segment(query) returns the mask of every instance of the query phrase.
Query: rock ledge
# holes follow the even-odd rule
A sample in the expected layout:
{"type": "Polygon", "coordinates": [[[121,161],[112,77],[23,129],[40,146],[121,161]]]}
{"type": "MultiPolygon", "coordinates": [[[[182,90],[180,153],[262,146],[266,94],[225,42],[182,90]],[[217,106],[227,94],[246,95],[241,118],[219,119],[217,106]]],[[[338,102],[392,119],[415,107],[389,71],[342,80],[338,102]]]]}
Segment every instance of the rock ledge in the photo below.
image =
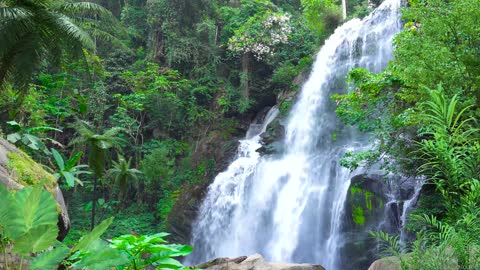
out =
{"type": "Polygon", "coordinates": [[[274,263],[268,262],[259,254],[255,254],[250,256],[244,256],[236,258],[220,258],[201,264],[195,266],[195,267],[206,270],[324,270],[326,269],[319,265],[305,264],[279,263],[274,263]]]}

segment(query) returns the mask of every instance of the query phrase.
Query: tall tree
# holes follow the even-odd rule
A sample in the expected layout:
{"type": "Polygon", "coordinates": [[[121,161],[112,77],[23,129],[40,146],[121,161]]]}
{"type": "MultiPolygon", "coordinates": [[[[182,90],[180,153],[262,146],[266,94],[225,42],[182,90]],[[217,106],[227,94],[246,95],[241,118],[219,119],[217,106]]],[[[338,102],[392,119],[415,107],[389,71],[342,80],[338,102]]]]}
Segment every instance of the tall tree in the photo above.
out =
{"type": "Polygon", "coordinates": [[[116,147],[124,140],[117,135],[122,131],[122,128],[114,127],[107,130],[102,133],[97,133],[93,127],[88,123],[84,121],[79,121],[74,126],[79,136],[72,141],[71,144],[80,145],[85,145],[87,148],[88,162],[89,166],[93,171],[95,175],[93,182],[92,200],[91,223],[91,229],[93,229],[95,222],[96,200],[97,200],[96,195],[98,179],[102,179],[104,177],[106,165],[108,159],[109,149],[116,147]]]}
{"type": "Polygon", "coordinates": [[[97,4],[89,2],[79,2],[73,3],[60,0],[0,0],[0,35],[3,39],[0,43],[0,88],[5,88],[8,82],[13,84],[19,90],[25,89],[30,81],[32,76],[45,61],[54,66],[60,65],[62,56],[81,56],[84,48],[90,49],[94,47],[94,42],[88,33],[78,25],[89,18],[113,18],[109,11],[97,4]]]}

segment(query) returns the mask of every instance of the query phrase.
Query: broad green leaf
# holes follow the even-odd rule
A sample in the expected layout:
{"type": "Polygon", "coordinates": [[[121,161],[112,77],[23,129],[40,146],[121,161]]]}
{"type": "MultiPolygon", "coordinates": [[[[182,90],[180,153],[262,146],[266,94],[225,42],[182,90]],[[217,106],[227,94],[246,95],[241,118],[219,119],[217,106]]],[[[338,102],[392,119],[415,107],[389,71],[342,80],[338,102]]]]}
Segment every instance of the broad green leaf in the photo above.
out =
{"type": "Polygon", "coordinates": [[[177,249],[176,250],[173,254],[171,254],[172,257],[185,256],[189,254],[193,251],[193,247],[191,246],[185,245],[181,245],[173,244],[169,246],[173,246],[177,249]]]}
{"type": "Polygon", "coordinates": [[[31,229],[25,234],[21,236],[14,239],[14,243],[15,243],[13,251],[14,253],[18,253],[23,255],[27,255],[30,253],[35,253],[43,251],[50,247],[54,245],[59,231],[57,224],[52,225],[45,225],[37,226],[31,229]]]}
{"type": "Polygon", "coordinates": [[[24,134],[22,140],[22,142],[32,149],[37,150],[41,150],[46,149],[45,145],[44,144],[41,140],[41,139],[33,135],[28,134],[24,134]]]}
{"type": "Polygon", "coordinates": [[[156,263],[158,267],[155,269],[179,269],[184,267],[180,262],[174,259],[170,258],[162,258],[158,260],[157,259],[156,263]]]}
{"type": "Polygon", "coordinates": [[[12,209],[7,213],[5,222],[5,235],[14,240],[25,234],[32,229],[45,225],[57,225],[58,220],[57,203],[51,194],[38,185],[34,187],[25,188],[15,192],[14,197],[14,202],[12,205],[12,209]]]}
{"type": "Polygon", "coordinates": [[[113,267],[119,266],[130,263],[129,259],[120,251],[110,247],[102,239],[98,239],[92,242],[89,246],[86,254],[77,262],[73,265],[73,269],[78,269],[107,270],[113,267]]]}
{"type": "Polygon", "coordinates": [[[64,160],[60,153],[56,150],[53,148],[52,147],[51,151],[55,161],[58,167],[61,171],[64,171],[65,169],[65,165],[64,160]]]}
{"type": "Polygon", "coordinates": [[[58,241],[56,247],[52,250],[42,253],[33,259],[29,269],[36,270],[46,270],[57,269],[58,265],[62,262],[69,253],[70,249],[58,241]]]}
{"type": "Polygon", "coordinates": [[[15,211],[16,213],[17,209],[14,208],[13,202],[14,204],[14,198],[11,192],[9,192],[5,186],[0,184],[0,206],[1,204],[0,211],[0,226],[6,227],[6,220],[8,223],[10,212],[15,211]]]}
{"type": "Polygon", "coordinates": [[[112,217],[111,217],[103,221],[98,225],[89,233],[81,238],[76,246],[72,249],[72,253],[81,250],[85,250],[89,249],[90,245],[94,242],[100,238],[100,237],[112,223],[114,218],[112,217]]]}
{"type": "Polygon", "coordinates": [[[22,137],[21,136],[19,133],[14,133],[7,135],[7,140],[12,143],[16,143],[17,141],[21,140],[22,137]]]}
{"type": "Polygon", "coordinates": [[[14,127],[21,127],[18,122],[14,121],[7,121],[6,123],[11,126],[14,127]]]}
{"type": "Polygon", "coordinates": [[[69,187],[74,187],[75,183],[75,177],[72,173],[68,172],[63,172],[63,174],[65,178],[66,182],[69,187]]]}

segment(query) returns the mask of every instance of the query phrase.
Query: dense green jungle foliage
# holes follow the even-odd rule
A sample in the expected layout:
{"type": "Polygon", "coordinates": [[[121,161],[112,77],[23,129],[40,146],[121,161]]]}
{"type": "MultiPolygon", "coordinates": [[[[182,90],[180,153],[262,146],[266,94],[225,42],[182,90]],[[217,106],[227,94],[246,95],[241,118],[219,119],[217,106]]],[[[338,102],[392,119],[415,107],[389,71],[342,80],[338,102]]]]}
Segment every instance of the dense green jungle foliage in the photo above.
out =
{"type": "MultiPolygon", "coordinates": [[[[72,224],[70,231],[63,244],[55,241],[58,232],[53,217],[57,215],[51,197],[38,186],[9,194],[2,188],[2,211],[0,215],[0,237],[5,257],[4,266],[12,268],[25,267],[22,262],[36,269],[59,267],[106,269],[116,265],[121,269],[142,269],[153,266],[160,268],[181,268],[181,264],[170,258],[188,254],[191,250],[188,246],[164,245],[164,231],[169,231],[167,217],[182,191],[190,185],[209,181],[221,165],[212,152],[226,149],[205,149],[204,144],[211,143],[216,147],[236,141],[237,137],[244,135],[244,127],[262,108],[282,102],[284,97],[298,90],[293,79],[310,68],[315,51],[341,22],[340,1],[301,0],[296,1],[246,0],[225,1],[221,0],[137,0],[115,1],[99,0],[87,2],[70,0],[0,0],[0,126],[2,136],[32,157],[54,176],[63,192],[72,224]],[[10,220],[14,208],[27,217],[10,220]],[[17,254],[22,259],[8,262],[9,253],[17,254]],[[109,244],[98,239],[103,234],[113,241],[109,244]],[[101,256],[112,257],[112,262],[100,261],[101,256]],[[53,245],[56,249],[44,251],[53,245]]],[[[349,6],[352,16],[368,14],[367,1],[356,0],[349,6]]],[[[293,101],[281,105],[285,112],[293,101]]],[[[35,184],[28,179],[19,179],[24,183],[35,184]]]]}
{"type": "MultiPolygon", "coordinates": [[[[5,254],[4,267],[17,268],[27,264],[34,269],[68,268],[79,269],[144,269],[152,266],[162,269],[182,269],[182,265],[173,258],[191,253],[191,246],[165,244],[168,215],[184,190],[195,183],[207,183],[222,166],[214,151],[226,151],[228,143],[244,135],[244,124],[265,107],[277,104],[287,112],[297,89],[296,77],[308,73],[314,53],[341,22],[341,1],[329,0],[130,0],[120,1],[98,0],[87,2],[63,0],[0,0],[0,124],[2,136],[17,146],[52,173],[63,191],[73,226],[63,243],[56,241],[58,209],[51,195],[38,185],[10,193],[0,185],[0,245],[5,254]],[[9,253],[19,257],[8,264],[9,253]],[[102,234],[111,242],[100,240],[102,234]]],[[[388,253],[399,256],[403,269],[480,269],[480,225],[480,139],[477,120],[480,114],[480,13],[478,0],[410,0],[403,12],[405,27],[395,40],[395,59],[384,72],[374,75],[358,68],[350,73],[350,79],[357,87],[352,93],[332,97],[338,102],[338,114],[344,121],[376,136],[376,149],[360,153],[348,153],[342,163],[352,168],[382,161],[386,169],[412,177],[424,177],[426,181],[418,208],[409,220],[409,227],[418,239],[409,246],[400,245],[398,238],[380,233],[373,234],[389,243],[388,253]]],[[[347,0],[348,18],[365,16],[382,1],[347,0]]]]}
{"type": "Polygon", "coordinates": [[[376,137],[376,145],[374,149],[360,153],[350,153],[343,161],[345,165],[353,167],[378,161],[382,161],[386,169],[412,177],[423,177],[426,181],[423,187],[418,208],[409,218],[409,229],[417,235],[416,241],[409,246],[402,245],[397,238],[380,233],[373,234],[387,242],[388,253],[398,256],[402,269],[480,269],[480,211],[480,137],[478,120],[480,115],[480,15],[478,0],[457,0],[453,1],[431,0],[410,1],[410,7],[403,10],[404,29],[395,39],[395,58],[384,72],[375,75],[360,69],[350,72],[350,79],[356,86],[356,90],[348,94],[334,97],[338,104],[337,114],[348,124],[357,125],[360,130],[373,133],[376,137]]]}

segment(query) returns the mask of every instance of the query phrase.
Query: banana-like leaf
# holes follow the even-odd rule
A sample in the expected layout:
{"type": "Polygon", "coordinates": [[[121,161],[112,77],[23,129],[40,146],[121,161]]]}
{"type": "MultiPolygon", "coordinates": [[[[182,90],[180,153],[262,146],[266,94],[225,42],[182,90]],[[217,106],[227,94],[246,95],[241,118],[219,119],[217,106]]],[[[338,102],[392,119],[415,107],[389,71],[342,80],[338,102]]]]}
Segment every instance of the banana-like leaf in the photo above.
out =
{"type": "Polygon", "coordinates": [[[19,133],[11,133],[13,134],[8,134],[7,136],[7,140],[12,143],[16,143],[17,141],[21,140],[22,137],[21,136],[19,133]]]}
{"type": "Polygon", "coordinates": [[[21,129],[21,127],[19,123],[15,121],[7,121],[6,123],[11,127],[15,129],[17,131],[21,129]]]}
{"type": "Polygon", "coordinates": [[[49,251],[44,252],[32,260],[30,267],[30,269],[35,270],[48,270],[57,269],[58,265],[64,260],[71,250],[63,244],[57,241],[55,248],[49,251]]]}
{"type": "Polygon", "coordinates": [[[98,225],[89,233],[81,238],[76,246],[72,249],[72,253],[76,252],[77,251],[83,251],[88,250],[91,245],[97,240],[100,238],[100,237],[112,223],[114,218],[112,217],[111,217],[103,221],[98,225]]]}
{"type": "Polygon", "coordinates": [[[35,253],[43,251],[50,247],[54,245],[59,231],[57,225],[43,225],[32,228],[28,232],[14,240],[15,245],[14,246],[13,252],[18,254],[27,255],[31,253],[35,253]]]}

